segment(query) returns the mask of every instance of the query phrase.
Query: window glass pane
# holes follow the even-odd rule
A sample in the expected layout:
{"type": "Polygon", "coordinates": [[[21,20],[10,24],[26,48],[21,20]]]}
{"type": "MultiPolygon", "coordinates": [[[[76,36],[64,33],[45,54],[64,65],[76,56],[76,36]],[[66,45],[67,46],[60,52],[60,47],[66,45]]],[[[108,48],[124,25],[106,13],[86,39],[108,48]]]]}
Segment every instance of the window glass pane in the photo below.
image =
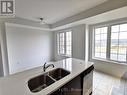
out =
{"type": "Polygon", "coordinates": [[[101,47],[95,47],[95,51],[96,53],[100,53],[101,51],[101,47]]]}
{"type": "Polygon", "coordinates": [[[101,45],[101,53],[106,53],[106,47],[102,47],[101,45]]]}
{"type": "Polygon", "coordinates": [[[98,33],[95,37],[95,41],[100,41],[101,37],[100,33],[99,35],[98,33]]]}
{"type": "Polygon", "coordinates": [[[110,57],[112,60],[117,60],[117,54],[112,54],[111,52],[110,57]]]}
{"type": "Polygon", "coordinates": [[[114,39],[118,39],[118,37],[119,33],[117,32],[113,33],[112,31],[111,36],[111,38],[114,39]]]}
{"type": "Polygon", "coordinates": [[[111,28],[111,49],[110,49],[111,54],[110,54],[110,58],[111,60],[115,60],[115,61],[122,61],[123,62],[124,61],[125,62],[126,61],[126,52],[127,52],[127,28],[126,27],[127,27],[127,24],[120,24],[120,25],[116,25],[111,27],[115,27],[115,28],[111,28]],[[117,32],[114,32],[114,30],[116,27],[117,26],[117,32]]]}
{"type": "Polygon", "coordinates": [[[127,51],[126,47],[120,46],[119,47],[119,54],[123,54],[126,55],[126,49],[127,51]]]}
{"type": "Polygon", "coordinates": [[[104,58],[106,58],[106,54],[107,40],[107,27],[102,27],[100,28],[96,28],[95,31],[95,57],[104,58]]]}
{"type": "Polygon", "coordinates": [[[107,34],[101,34],[101,40],[106,40],[107,38],[107,34]]]}
{"type": "Polygon", "coordinates": [[[100,53],[95,52],[95,57],[101,58],[101,57],[100,53]]]}
{"type": "Polygon", "coordinates": [[[126,61],[126,55],[122,54],[118,54],[118,61],[126,61]]]}
{"type": "Polygon", "coordinates": [[[111,51],[109,52],[117,54],[118,52],[118,48],[120,47],[116,46],[111,46],[111,51]]]}
{"type": "Polygon", "coordinates": [[[64,47],[64,33],[60,33],[60,48],[59,46],[60,50],[60,54],[64,54],[65,50],[64,47]]]}
{"type": "Polygon", "coordinates": [[[101,40],[101,46],[106,46],[107,44],[107,40],[101,40]]]}
{"type": "Polygon", "coordinates": [[[96,28],[95,31],[96,36],[98,34],[100,34],[101,30],[100,28],[96,28]]]}
{"type": "Polygon", "coordinates": [[[119,25],[115,25],[111,27],[111,31],[114,32],[118,32],[119,30],[119,25]]]}
{"type": "Polygon", "coordinates": [[[107,34],[107,31],[108,27],[105,27],[101,28],[101,34],[107,34]]]}
{"type": "Polygon", "coordinates": [[[110,51],[111,55],[110,53],[110,59],[113,60],[117,60],[117,55],[119,47],[118,45],[119,45],[118,41],[119,35],[119,25],[115,25],[111,27],[111,46],[110,51]]]}
{"type": "Polygon", "coordinates": [[[67,55],[71,55],[71,54],[72,49],[71,51],[72,46],[71,48],[72,44],[72,40],[70,39],[72,39],[71,34],[71,30],[70,32],[66,32],[66,53],[67,55]]]}
{"type": "Polygon", "coordinates": [[[118,39],[111,39],[111,47],[114,46],[112,47],[117,47],[119,43],[118,44],[118,39]]]}
{"type": "Polygon", "coordinates": [[[71,56],[72,52],[72,35],[71,31],[67,32],[62,32],[57,34],[57,44],[58,54],[63,54],[71,56]],[[65,38],[66,38],[66,39],[65,40],[65,38]],[[66,43],[66,44],[65,45],[65,43],[66,43]],[[65,50],[65,48],[66,48],[66,49],[65,50]]]}
{"type": "Polygon", "coordinates": [[[101,54],[101,58],[106,58],[106,53],[99,53],[101,54]]]}
{"type": "Polygon", "coordinates": [[[120,27],[120,31],[127,31],[127,24],[121,24],[120,27]]]}
{"type": "Polygon", "coordinates": [[[120,32],[120,36],[119,39],[124,39],[122,40],[127,39],[127,32],[120,32]]]}
{"type": "Polygon", "coordinates": [[[95,47],[100,47],[101,40],[100,42],[100,40],[98,41],[99,40],[95,41],[95,47]]]}

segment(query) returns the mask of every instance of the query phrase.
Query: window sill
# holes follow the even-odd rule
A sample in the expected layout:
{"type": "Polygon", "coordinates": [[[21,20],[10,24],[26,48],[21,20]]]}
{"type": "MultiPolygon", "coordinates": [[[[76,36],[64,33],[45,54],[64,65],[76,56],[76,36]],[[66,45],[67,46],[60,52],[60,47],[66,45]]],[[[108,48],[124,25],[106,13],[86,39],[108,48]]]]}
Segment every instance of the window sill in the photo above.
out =
{"type": "Polygon", "coordinates": [[[94,60],[106,62],[115,64],[122,65],[126,65],[127,67],[127,64],[126,63],[122,63],[110,60],[105,59],[101,59],[97,58],[96,59],[95,57],[91,59],[94,60]]]}

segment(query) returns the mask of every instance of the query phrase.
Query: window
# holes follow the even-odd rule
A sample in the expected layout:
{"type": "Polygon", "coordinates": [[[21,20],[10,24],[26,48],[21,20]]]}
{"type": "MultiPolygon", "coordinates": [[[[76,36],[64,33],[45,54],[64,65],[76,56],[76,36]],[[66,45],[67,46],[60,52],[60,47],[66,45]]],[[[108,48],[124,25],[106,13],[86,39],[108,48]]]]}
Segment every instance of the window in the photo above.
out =
{"type": "Polygon", "coordinates": [[[109,25],[108,26],[96,28],[95,26],[94,31],[94,57],[97,58],[101,58],[115,61],[120,62],[127,62],[127,23],[123,24],[109,25]]]}
{"type": "Polygon", "coordinates": [[[110,51],[111,51],[110,55],[110,59],[118,61],[122,61],[125,62],[126,60],[126,56],[127,42],[127,24],[119,24],[121,25],[117,25],[111,26],[111,46],[110,51]]]}
{"type": "Polygon", "coordinates": [[[63,55],[71,56],[72,52],[72,32],[70,31],[66,31],[68,32],[61,32],[57,34],[57,46],[58,54],[63,55]]]}
{"type": "Polygon", "coordinates": [[[64,33],[60,33],[60,36],[59,41],[60,39],[59,44],[60,44],[59,47],[60,50],[59,51],[60,54],[64,54],[65,53],[65,49],[64,45],[65,47],[64,38],[64,33]]]}
{"type": "Polygon", "coordinates": [[[107,27],[104,27],[100,28],[96,28],[95,31],[95,57],[106,58],[106,53],[107,39],[107,27]]]}
{"type": "Polygon", "coordinates": [[[66,55],[71,55],[72,47],[71,48],[72,44],[71,38],[72,40],[71,36],[71,32],[66,32],[66,55]]]}

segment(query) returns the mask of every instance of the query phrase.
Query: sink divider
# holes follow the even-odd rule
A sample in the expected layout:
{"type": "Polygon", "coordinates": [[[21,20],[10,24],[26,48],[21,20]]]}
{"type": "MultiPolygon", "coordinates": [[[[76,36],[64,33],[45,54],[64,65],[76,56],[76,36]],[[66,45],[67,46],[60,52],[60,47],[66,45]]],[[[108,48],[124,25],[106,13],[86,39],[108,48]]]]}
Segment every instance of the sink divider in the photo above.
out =
{"type": "Polygon", "coordinates": [[[47,74],[47,76],[51,78],[55,83],[57,80],[51,77],[51,76],[47,74]]]}

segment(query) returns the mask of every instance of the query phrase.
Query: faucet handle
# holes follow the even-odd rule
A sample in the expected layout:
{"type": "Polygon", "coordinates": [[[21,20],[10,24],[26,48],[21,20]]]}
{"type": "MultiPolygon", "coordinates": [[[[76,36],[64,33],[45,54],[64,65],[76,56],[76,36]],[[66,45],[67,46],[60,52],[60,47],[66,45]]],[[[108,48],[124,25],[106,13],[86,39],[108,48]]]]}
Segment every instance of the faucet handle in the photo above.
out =
{"type": "Polygon", "coordinates": [[[44,66],[47,64],[45,61],[44,66]]]}

